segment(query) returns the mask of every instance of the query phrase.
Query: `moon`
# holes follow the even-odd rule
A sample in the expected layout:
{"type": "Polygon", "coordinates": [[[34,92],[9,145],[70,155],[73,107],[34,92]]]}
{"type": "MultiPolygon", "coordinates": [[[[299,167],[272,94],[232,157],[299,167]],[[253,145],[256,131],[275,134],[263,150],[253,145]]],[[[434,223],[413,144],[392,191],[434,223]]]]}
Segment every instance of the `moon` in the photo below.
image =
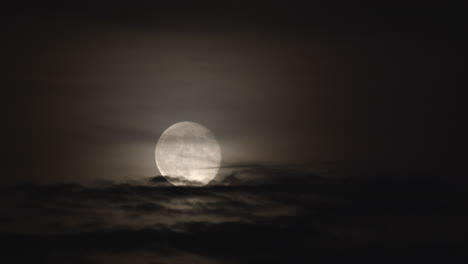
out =
{"type": "Polygon", "coordinates": [[[185,121],[174,124],[165,130],[160,137],[156,145],[155,154],[155,162],[161,174],[172,184],[178,186],[202,186],[207,184],[217,175],[222,159],[220,145],[212,132],[207,128],[198,123],[185,121]]]}

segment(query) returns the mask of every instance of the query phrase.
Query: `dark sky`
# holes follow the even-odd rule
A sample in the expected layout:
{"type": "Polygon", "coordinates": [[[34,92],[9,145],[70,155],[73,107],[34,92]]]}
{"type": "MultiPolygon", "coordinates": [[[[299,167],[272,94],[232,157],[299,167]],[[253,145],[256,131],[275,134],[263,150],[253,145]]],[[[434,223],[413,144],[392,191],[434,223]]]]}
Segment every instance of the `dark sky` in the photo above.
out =
{"type": "Polygon", "coordinates": [[[456,166],[456,131],[460,120],[457,113],[457,97],[453,92],[459,84],[456,78],[461,71],[461,60],[458,49],[462,47],[460,17],[439,6],[399,5],[363,5],[339,3],[306,5],[299,2],[284,4],[257,2],[174,4],[147,2],[140,4],[26,4],[4,9],[3,24],[6,28],[2,51],[5,79],[3,83],[3,113],[6,126],[6,145],[8,176],[2,177],[1,182],[86,182],[100,180],[123,181],[143,179],[158,174],[154,162],[154,148],[159,135],[171,124],[181,121],[197,121],[213,131],[221,143],[224,165],[241,164],[259,164],[312,166],[326,162],[338,166],[365,167],[372,164],[382,170],[401,171],[445,171],[456,166]]]}
{"type": "MultiPolygon", "coordinates": [[[[466,44],[464,40],[463,8],[424,3],[361,4],[351,1],[306,4],[296,1],[137,1],[38,3],[16,2],[15,6],[1,6],[1,39],[0,43],[4,166],[0,178],[0,263],[210,263],[284,263],[353,262],[355,254],[369,253],[373,255],[358,262],[426,262],[442,249],[467,249],[468,230],[466,208],[468,198],[462,127],[466,118],[461,112],[466,44]],[[154,161],[155,143],[166,128],[179,121],[200,122],[217,136],[222,149],[223,163],[216,178],[205,187],[173,186],[160,176],[154,161]],[[399,248],[425,249],[420,257],[394,260],[375,253],[390,252],[399,248]],[[353,256],[329,253],[318,248],[352,248],[353,256]]],[[[438,262],[453,263],[449,258],[438,262]]]]}

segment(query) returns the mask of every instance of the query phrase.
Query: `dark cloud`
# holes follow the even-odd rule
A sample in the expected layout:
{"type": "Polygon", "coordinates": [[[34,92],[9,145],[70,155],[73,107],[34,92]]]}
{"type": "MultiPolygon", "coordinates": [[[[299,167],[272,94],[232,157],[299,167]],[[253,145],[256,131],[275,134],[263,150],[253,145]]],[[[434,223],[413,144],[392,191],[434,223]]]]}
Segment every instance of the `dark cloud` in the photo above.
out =
{"type": "Polygon", "coordinates": [[[28,251],[26,258],[42,259],[49,263],[59,263],[68,258],[73,258],[67,263],[140,263],[173,263],[188,261],[203,263],[237,263],[298,261],[317,258],[309,252],[315,248],[354,248],[359,250],[372,248],[405,247],[447,247],[466,246],[464,239],[468,233],[466,226],[467,219],[463,209],[468,199],[465,192],[466,186],[462,184],[444,183],[430,179],[378,178],[369,177],[339,178],[328,178],[289,168],[270,168],[262,166],[242,166],[242,170],[235,166],[236,172],[225,177],[226,184],[212,184],[206,187],[173,187],[159,176],[154,178],[146,185],[117,184],[104,186],[58,185],[22,185],[2,188],[0,194],[2,203],[0,239],[7,244],[9,255],[20,261],[19,251],[28,251]],[[262,180],[262,184],[249,179],[269,173],[271,181],[262,180]]]}
{"type": "Polygon", "coordinates": [[[167,179],[168,180],[175,185],[192,186],[201,186],[205,185],[205,183],[201,181],[191,180],[189,180],[185,177],[183,176],[174,175],[170,176],[165,176],[167,179]]]}

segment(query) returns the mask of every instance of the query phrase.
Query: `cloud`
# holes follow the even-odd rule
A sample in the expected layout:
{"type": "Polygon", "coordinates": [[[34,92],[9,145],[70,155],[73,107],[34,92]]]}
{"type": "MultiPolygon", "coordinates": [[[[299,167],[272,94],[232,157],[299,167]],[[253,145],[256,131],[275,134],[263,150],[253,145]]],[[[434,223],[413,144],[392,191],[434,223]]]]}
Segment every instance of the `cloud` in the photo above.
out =
{"type": "Polygon", "coordinates": [[[124,227],[132,230],[145,229],[167,229],[181,231],[188,224],[198,222],[215,224],[229,222],[251,223],[262,219],[288,215],[295,215],[299,209],[296,205],[283,203],[282,198],[270,194],[259,186],[257,191],[247,186],[228,186],[214,185],[206,187],[173,187],[161,175],[150,179],[147,185],[118,184],[97,186],[93,187],[70,184],[54,185],[23,185],[10,188],[2,194],[7,198],[10,194],[16,198],[5,204],[5,215],[9,215],[13,218],[3,220],[9,223],[0,227],[0,231],[12,231],[28,233],[65,233],[77,230],[90,232],[102,229],[112,230],[124,227]]]}
{"type": "Polygon", "coordinates": [[[165,178],[172,183],[177,186],[201,186],[205,185],[205,183],[201,181],[193,180],[189,180],[186,178],[182,176],[172,175],[173,176],[166,175],[165,178]]]}
{"type": "Polygon", "coordinates": [[[154,177],[145,185],[121,184],[109,184],[97,186],[84,186],[72,184],[50,185],[22,185],[0,188],[1,215],[0,238],[7,245],[6,250],[12,258],[25,257],[24,263],[39,259],[49,263],[174,263],[180,262],[209,263],[271,263],[298,262],[315,257],[309,253],[315,248],[354,247],[352,248],[431,246],[461,246],[468,232],[466,225],[467,218],[461,211],[468,200],[462,186],[448,186],[430,181],[388,180],[372,180],[358,177],[353,179],[327,178],[296,169],[258,166],[223,168],[235,171],[224,175],[224,180],[205,187],[173,187],[161,176],[154,177]]]}

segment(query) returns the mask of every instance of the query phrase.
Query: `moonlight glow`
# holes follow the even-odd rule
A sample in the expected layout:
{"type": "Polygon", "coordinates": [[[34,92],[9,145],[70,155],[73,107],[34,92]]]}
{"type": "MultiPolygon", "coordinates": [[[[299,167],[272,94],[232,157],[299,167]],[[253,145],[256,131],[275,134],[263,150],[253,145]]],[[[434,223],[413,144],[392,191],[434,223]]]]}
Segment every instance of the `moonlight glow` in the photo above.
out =
{"type": "Polygon", "coordinates": [[[185,185],[200,186],[205,185],[211,181],[217,174],[221,161],[221,152],[220,147],[213,133],[205,127],[197,123],[191,122],[181,122],[173,125],[166,129],[157,142],[155,153],[155,160],[160,173],[171,183],[175,185],[185,185]]]}

